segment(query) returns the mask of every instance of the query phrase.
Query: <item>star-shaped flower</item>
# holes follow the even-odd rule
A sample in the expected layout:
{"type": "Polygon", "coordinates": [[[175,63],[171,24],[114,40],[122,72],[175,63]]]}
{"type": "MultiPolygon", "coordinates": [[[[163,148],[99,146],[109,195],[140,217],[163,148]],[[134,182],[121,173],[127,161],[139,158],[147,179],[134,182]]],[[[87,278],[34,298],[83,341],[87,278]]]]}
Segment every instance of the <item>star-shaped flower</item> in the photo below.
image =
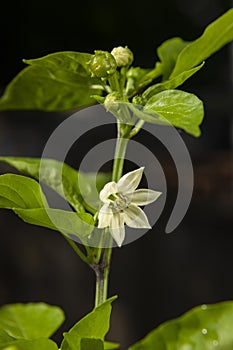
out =
{"type": "Polygon", "coordinates": [[[100,192],[100,200],[104,203],[99,212],[98,219],[98,228],[104,228],[109,227],[111,235],[119,247],[122,245],[125,237],[125,229],[124,224],[126,224],[130,227],[135,228],[151,228],[146,215],[142,209],[138,206],[144,206],[155,201],[162,193],[148,189],[140,189],[136,190],[141,180],[144,169],[144,166],[138,169],[124,175],[117,183],[113,181],[106,184],[100,192]]]}

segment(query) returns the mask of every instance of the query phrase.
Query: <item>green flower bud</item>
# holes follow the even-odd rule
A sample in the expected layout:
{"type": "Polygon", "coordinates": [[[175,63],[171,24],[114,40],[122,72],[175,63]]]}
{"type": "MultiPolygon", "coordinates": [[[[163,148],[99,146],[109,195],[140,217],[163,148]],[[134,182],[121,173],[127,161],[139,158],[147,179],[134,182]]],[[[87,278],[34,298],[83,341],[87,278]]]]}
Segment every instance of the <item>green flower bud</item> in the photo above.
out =
{"type": "Polygon", "coordinates": [[[123,102],[122,101],[122,96],[118,92],[115,92],[108,94],[105,99],[104,105],[107,111],[113,112],[117,112],[117,111],[119,107],[119,103],[123,102]]]}
{"type": "Polygon", "coordinates": [[[92,58],[89,63],[89,67],[93,77],[102,78],[106,78],[115,73],[117,66],[116,62],[114,58],[109,52],[103,51],[95,51],[95,55],[92,58]]]}
{"type": "Polygon", "coordinates": [[[124,47],[120,46],[115,48],[110,52],[115,59],[118,67],[122,67],[131,65],[133,61],[134,57],[132,52],[128,47],[124,47]]]}
{"type": "Polygon", "coordinates": [[[134,104],[143,105],[141,106],[145,105],[145,101],[142,96],[137,95],[133,97],[132,101],[134,104]]]}

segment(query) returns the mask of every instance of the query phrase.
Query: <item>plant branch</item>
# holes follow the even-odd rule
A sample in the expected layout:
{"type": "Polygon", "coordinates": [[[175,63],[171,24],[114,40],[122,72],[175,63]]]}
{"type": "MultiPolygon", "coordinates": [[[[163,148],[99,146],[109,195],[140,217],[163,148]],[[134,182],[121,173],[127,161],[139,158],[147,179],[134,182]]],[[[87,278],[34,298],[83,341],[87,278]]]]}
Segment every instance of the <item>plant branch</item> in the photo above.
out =
{"type": "Polygon", "coordinates": [[[121,137],[117,139],[116,149],[115,152],[113,169],[112,180],[113,181],[117,182],[120,178],[122,175],[124,163],[124,159],[128,142],[128,138],[125,138],[121,137]]]}
{"type": "MultiPolygon", "coordinates": [[[[95,272],[96,276],[96,289],[95,306],[97,306],[104,302],[107,299],[109,275],[111,262],[112,250],[112,242],[113,240],[109,230],[106,230],[107,241],[106,247],[108,248],[103,248],[101,252],[101,257],[99,263],[94,265],[93,268],[95,272]]],[[[113,169],[112,180],[117,182],[122,175],[125,155],[128,142],[128,138],[121,136],[121,125],[122,124],[118,123],[118,136],[115,153],[113,169]]]]}
{"type": "Polygon", "coordinates": [[[89,261],[87,257],[85,255],[76,244],[74,241],[67,236],[65,235],[63,235],[63,236],[69,244],[73,249],[77,255],[81,258],[81,260],[89,265],[89,261]]]}

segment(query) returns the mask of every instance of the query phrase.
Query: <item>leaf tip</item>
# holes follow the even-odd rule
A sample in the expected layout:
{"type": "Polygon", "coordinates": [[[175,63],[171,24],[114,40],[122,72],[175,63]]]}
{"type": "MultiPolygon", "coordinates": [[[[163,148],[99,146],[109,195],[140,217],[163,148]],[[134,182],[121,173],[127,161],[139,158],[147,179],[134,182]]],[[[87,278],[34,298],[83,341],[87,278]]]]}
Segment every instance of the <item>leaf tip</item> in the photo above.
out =
{"type": "Polygon", "coordinates": [[[22,59],[22,62],[28,65],[30,65],[31,60],[26,59],[22,59]]]}

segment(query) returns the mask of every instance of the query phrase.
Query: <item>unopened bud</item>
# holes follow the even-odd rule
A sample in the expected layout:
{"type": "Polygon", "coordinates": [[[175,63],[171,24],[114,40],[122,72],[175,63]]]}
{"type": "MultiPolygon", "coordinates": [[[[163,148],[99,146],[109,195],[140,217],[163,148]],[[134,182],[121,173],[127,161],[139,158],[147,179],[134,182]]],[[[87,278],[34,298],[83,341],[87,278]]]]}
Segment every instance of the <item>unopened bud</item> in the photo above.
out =
{"type": "Polygon", "coordinates": [[[89,63],[90,70],[92,74],[93,77],[102,78],[106,78],[110,76],[116,72],[117,66],[115,59],[112,55],[111,53],[104,51],[95,51],[95,55],[94,55],[89,63]]]}
{"type": "Polygon", "coordinates": [[[124,47],[120,46],[115,48],[110,52],[115,59],[118,67],[130,66],[132,63],[134,58],[133,55],[132,51],[127,47],[124,47]]]}
{"type": "Polygon", "coordinates": [[[118,92],[115,92],[111,93],[106,96],[104,104],[107,111],[114,112],[116,112],[117,111],[119,107],[119,103],[123,102],[122,101],[122,97],[118,92]]]}
{"type": "Polygon", "coordinates": [[[143,105],[141,106],[145,105],[145,101],[142,96],[137,95],[133,97],[132,101],[133,103],[139,105],[143,105]]]}

